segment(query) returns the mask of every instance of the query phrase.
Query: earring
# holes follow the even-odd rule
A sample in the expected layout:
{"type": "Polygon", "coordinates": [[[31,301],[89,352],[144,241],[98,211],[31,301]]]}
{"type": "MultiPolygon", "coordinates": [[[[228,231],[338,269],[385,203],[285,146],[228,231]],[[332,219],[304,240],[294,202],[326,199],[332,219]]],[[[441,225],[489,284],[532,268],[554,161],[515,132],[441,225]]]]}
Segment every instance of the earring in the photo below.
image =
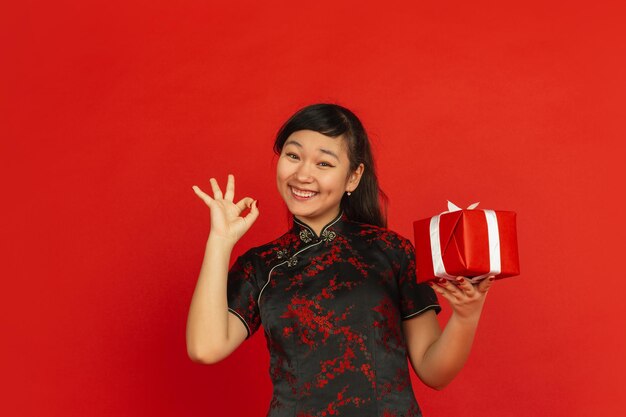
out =
{"type": "Polygon", "coordinates": [[[347,195],[350,196],[351,194],[351,192],[347,192],[347,195]]]}

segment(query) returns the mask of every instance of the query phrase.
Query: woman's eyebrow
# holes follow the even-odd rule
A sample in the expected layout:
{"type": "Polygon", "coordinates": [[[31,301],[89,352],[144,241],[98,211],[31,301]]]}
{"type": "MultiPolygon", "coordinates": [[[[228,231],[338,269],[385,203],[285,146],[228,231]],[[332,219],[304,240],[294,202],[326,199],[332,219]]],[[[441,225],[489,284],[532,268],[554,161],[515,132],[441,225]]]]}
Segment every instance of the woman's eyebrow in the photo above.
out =
{"type": "MultiPolygon", "coordinates": [[[[319,151],[323,153],[327,154],[333,157],[339,161],[339,159],[337,155],[333,152],[329,150],[322,148],[318,148],[319,151]]],[[[299,148],[303,148],[302,144],[292,139],[290,139],[283,145],[286,146],[292,144],[298,146],[299,148]]]]}
{"type": "Polygon", "coordinates": [[[329,150],[321,148],[319,148],[319,151],[323,153],[327,154],[333,157],[338,161],[339,161],[339,159],[337,155],[333,152],[329,150]]]}

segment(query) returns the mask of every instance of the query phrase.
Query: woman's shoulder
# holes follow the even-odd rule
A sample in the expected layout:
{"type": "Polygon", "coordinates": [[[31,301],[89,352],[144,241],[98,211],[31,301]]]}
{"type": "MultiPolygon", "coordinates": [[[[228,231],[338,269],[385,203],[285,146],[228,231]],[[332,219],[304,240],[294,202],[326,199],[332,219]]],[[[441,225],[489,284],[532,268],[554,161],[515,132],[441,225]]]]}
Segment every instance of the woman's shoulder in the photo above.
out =
{"type": "Polygon", "coordinates": [[[279,251],[292,246],[297,243],[297,237],[289,231],[287,231],[280,236],[266,243],[256,246],[251,247],[244,252],[243,256],[251,258],[259,258],[264,259],[271,255],[275,254],[279,251]]]}
{"type": "Polygon", "coordinates": [[[412,246],[412,242],[407,238],[401,234],[393,230],[386,227],[374,225],[366,223],[350,222],[353,230],[355,232],[360,236],[367,240],[388,246],[395,247],[401,247],[412,246]]]}

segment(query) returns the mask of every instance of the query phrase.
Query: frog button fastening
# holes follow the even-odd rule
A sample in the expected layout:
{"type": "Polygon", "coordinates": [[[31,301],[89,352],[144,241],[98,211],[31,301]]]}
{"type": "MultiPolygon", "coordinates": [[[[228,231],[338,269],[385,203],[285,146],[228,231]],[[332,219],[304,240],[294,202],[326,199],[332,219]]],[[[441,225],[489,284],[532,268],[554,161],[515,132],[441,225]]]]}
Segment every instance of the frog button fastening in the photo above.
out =
{"type": "Polygon", "coordinates": [[[336,233],[334,231],[326,229],[322,234],[321,239],[322,240],[326,242],[331,242],[336,237],[336,233]]]}
{"type": "Polygon", "coordinates": [[[302,229],[299,234],[300,239],[305,243],[307,243],[311,242],[313,237],[313,233],[310,230],[306,229],[302,229]]]}

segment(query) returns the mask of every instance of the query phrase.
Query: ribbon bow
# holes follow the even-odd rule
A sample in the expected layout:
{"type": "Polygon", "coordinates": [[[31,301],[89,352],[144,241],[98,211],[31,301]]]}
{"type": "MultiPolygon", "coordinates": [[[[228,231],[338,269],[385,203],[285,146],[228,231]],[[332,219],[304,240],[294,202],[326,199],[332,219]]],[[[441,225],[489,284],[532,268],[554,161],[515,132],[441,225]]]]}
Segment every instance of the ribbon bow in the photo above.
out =
{"type": "MultiPolygon", "coordinates": [[[[483,210],[486,218],[488,233],[490,268],[488,273],[468,279],[473,283],[475,283],[490,275],[496,275],[500,274],[501,270],[500,243],[498,223],[496,214],[494,210],[483,210]]],[[[452,281],[455,277],[447,273],[443,260],[440,233],[439,228],[440,216],[447,213],[463,210],[448,200],[448,210],[431,218],[430,225],[430,235],[431,251],[434,275],[440,278],[445,278],[452,281]]],[[[473,210],[478,206],[479,201],[468,206],[467,210],[473,210]]]]}
{"type": "MultiPolygon", "coordinates": [[[[450,201],[448,199],[447,203],[448,207],[448,211],[446,211],[443,213],[459,211],[462,210],[462,209],[450,201]]],[[[479,204],[481,202],[476,202],[467,207],[467,210],[472,210],[476,208],[479,204]]]]}

